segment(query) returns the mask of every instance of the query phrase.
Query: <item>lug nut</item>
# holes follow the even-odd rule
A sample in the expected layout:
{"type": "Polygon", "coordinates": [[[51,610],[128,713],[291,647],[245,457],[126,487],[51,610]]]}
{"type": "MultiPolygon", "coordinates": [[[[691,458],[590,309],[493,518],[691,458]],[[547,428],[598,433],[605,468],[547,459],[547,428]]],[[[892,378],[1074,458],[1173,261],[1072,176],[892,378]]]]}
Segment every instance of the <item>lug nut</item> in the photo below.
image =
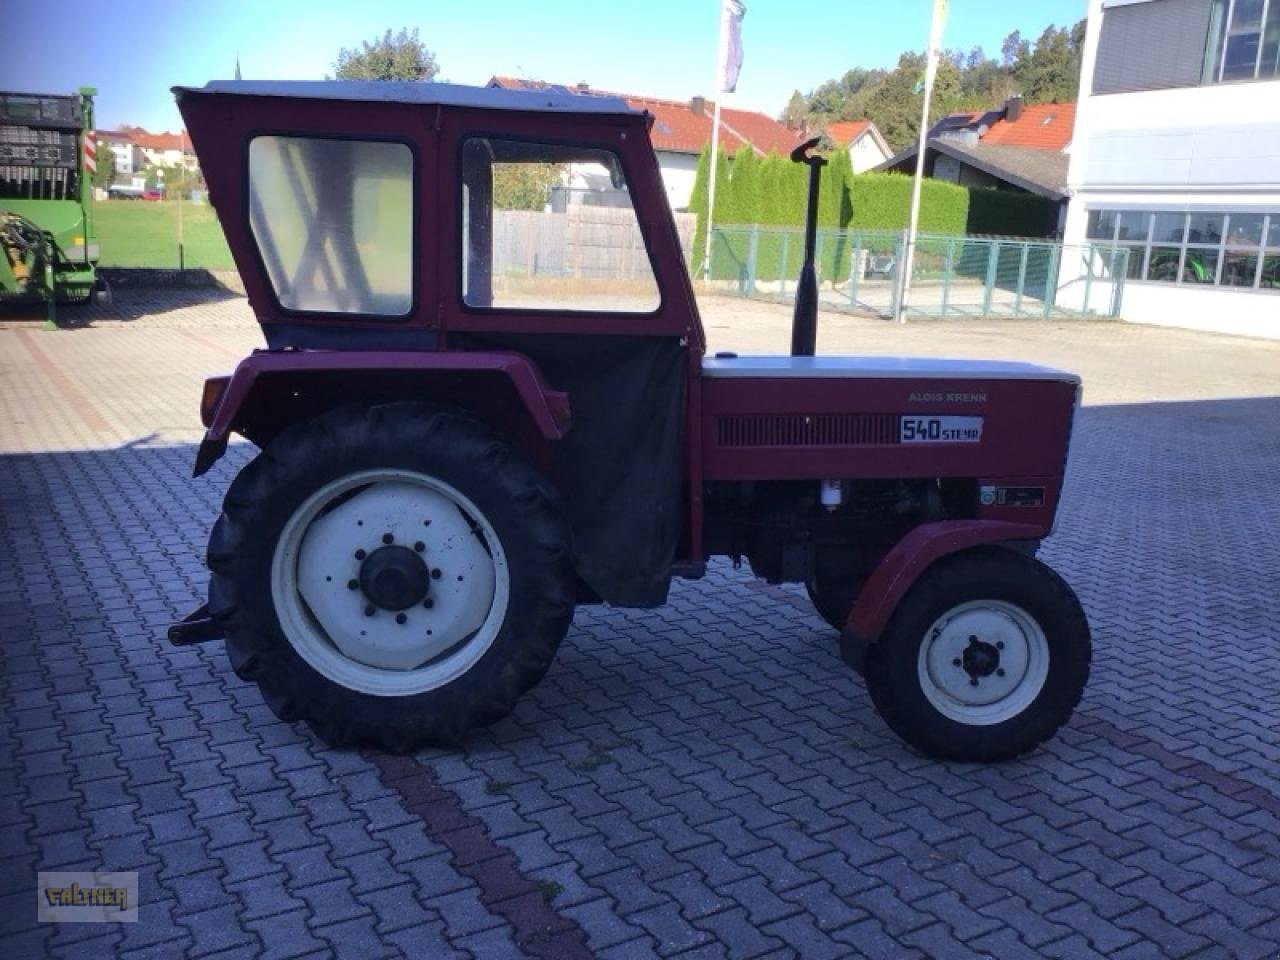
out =
{"type": "Polygon", "coordinates": [[[366,556],[366,552],[362,549],[356,550],[354,555],[356,560],[364,560],[366,556]]]}
{"type": "Polygon", "coordinates": [[[998,677],[1004,677],[1006,672],[1003,668],[997,668],[996,673],[998,677]]]}
{"type": "Polygon", "coordinates": [[[442,575],[440,569],[436,568],[431,570],[431,575],[432,579],[439,580],[442,575]]]}
{"type": "Polygon", "coordinates": [[[434,607],[434,599],[428,596],[423,602],[422,606],[427,609],[430,609],[434,607]]]}
{"type": "Polygon", "coordinates": [[[975,686],[975,687],[979,685],[979,681],[977,677],[971,677],[970,682],[971,686],[975,686]]]}
{"type": "Polygon", "coordinates": [[[382,542],[388,545],[393,543],[394,539],[393,535],[389,531],[382,536],[382,542]]]}
{"type": "Polygon", "coordinates": [[[954,658],[953,661],[953,665],[957,667],[962,667],[962,660],[959,658],[954,658]]]}
{"type": "Polygon", "coordinates": [[[365,616],[373,616],[376,612],[376,608],[371,604],[365,606],[364,610],[365,616]]]}
{"type": "Polygon", "coordinates": [[[396,623],[402,625],[407,622],[407,616],[403,612],[396,614],[396,623]]]}
{"type": "Polygon", "coordinates": [[[995,645],[998,650],[1003,650],[1005,645],[1002,641],[998,641],[995,645]]]}
{"type": "Polygon", "coordinates": [[[348,589],[353,591],[359,589],[359,583],[357,579],[352,579],[347,582],[348,589]]]}
{"type": "Polygon", "coordinates": [[[421,541],[416,541],[413,549],[417,552],[422,553],[425,549],[425,543],[421,541]]]}

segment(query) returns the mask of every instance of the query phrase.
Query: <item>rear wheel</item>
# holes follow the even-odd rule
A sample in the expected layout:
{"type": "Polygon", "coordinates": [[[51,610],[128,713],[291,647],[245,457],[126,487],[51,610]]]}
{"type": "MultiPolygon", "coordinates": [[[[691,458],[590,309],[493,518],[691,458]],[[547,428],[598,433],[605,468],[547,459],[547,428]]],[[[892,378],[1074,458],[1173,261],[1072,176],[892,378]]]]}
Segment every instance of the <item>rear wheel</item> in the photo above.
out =
{"type": "Polygon", "coordinates": [[[1036,559],[1008,550],[977,550],[944,560],[926,572],[902,600],[882,637],[870,647],[865,678],[874,703],[889,726],[911,745],[937,758],[984,763],[1010,759],[1032,750],[1053,735],[1070,716],[1081,697],[1088,677],[1091,654],[1090,630],[1078,600],[1064,581],[1036,559]]]}
{"type": "Polygon", "coordinates": [[[302,719],[330,743],[372,743],[400,751],[425,743],[454,743],[473,727],[497,720],[545,673],[573,615],[573,581],[568,533],[555,489],[527,461],[488,428],[466,417],[410,403],[336,412],[284,431],[234,480],[209,545],[210,609],[225,628],[232,665],[241,677],[257,682],[268,705],[283,719],[302,719]]]}

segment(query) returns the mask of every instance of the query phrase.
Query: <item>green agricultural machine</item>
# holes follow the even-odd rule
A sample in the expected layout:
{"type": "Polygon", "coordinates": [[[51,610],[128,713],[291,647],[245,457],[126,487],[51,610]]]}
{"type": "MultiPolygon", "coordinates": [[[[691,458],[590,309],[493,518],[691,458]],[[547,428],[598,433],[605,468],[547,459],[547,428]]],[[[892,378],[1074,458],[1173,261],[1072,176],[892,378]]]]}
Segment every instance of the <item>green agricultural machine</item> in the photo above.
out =
{"type": "Polygon", "coordinates": [[[58,95],[0,92],[0,303],[21,302],[40,304],[51,324],[55,320],[55,302],[81,303],[91,298],[101,302],[109,298],[109,289],[97,270],[99,248],[93,222],[93,175],[97,161],[93,125],[93,88],[83,86],[76,95],[58,95]]]}

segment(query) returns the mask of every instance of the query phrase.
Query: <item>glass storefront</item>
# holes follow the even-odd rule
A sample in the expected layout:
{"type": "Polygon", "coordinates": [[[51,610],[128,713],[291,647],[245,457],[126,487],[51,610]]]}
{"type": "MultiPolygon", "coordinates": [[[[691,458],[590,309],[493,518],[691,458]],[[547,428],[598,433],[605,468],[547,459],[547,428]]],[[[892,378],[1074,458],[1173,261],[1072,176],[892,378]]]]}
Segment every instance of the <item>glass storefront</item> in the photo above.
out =
{"type": "Polygon", "coordinates": [[[1094,242],[1110,243],[1129,248],[1128,279],[1143,281],[1260,289],[1280,292],[1280,213],[1202,210],[1184,211],[1125,209],[1093,209],[1088,212],[1087,237],[1094,242]]]}

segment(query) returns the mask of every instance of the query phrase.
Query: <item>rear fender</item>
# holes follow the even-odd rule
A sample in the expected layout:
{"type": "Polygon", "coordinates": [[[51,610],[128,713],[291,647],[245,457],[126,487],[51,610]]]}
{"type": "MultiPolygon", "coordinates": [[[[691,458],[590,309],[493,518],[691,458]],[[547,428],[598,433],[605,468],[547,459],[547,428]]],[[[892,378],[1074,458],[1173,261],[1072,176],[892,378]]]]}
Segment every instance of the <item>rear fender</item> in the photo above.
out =
{"type": "Polygon", "coordinates": [[[899,603],[921,574],[940,559],[982,545],[1006,544],[1015,548],[1033,547],[1048,532],[1042,525],[995,520],[972,519],[932,522],[919,525],[902,538],[886,555],[864,583],[841,635],[841,656],[861,674],[868,648],[879,638],[899,603]]]}
{"type": "Polygon", "coordinates": [[[205,412],[206,433],[197,454],[193,475],[201,476],[224,454],[230,434],[236,431],[262,447],[284,428],[340,406],[413,400],[438,403],[463,409],[507,435],[538,462],[546,462],[549,443],[565,436],[571,425],[568,395],[548,388],[536,367],[521,354],[498,351],[462,352],[261,351],[243,360],[205,412]]]}

